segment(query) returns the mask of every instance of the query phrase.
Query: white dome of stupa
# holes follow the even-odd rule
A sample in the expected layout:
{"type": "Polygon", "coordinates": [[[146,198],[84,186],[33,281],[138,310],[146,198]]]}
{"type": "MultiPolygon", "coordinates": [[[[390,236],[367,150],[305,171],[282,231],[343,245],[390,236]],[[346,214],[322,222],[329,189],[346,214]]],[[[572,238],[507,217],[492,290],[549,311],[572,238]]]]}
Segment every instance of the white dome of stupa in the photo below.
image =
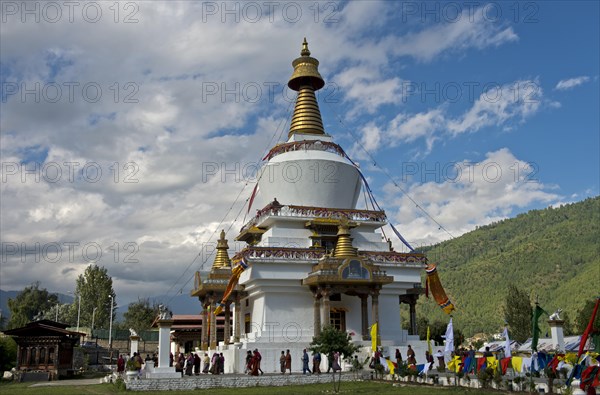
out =
{"type": "Polygon", "coordinates": [[[269,162],[260,170],[258,200],[265,204],[275,199],[281,204],[329,208],[355,209],[361,186],[359,171],[346,156],[342,148],[333,142],[331,137],[325,133],[316,97],[314,92],[324,86],[324,81],[318,71],[318,60],[311,57],[305,39],[300,57],[293,61],[294,71],[288,83],[289,88],[298,91],[297,97],[287,142],[274,147],[267,157],[269,162]]]}

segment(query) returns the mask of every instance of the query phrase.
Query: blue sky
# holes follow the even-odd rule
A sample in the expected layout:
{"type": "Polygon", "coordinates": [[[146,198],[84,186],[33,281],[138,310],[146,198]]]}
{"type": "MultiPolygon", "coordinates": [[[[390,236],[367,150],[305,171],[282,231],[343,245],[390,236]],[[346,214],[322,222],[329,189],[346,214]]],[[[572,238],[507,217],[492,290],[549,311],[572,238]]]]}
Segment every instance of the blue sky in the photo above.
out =
{"type": "Polygon", "coordinates": [[[2,264],[1,289],[20,289],[38,279],[50,290],[65,292],[74,288],[74,279],[91,261],[107,267],[122,301],[171,292],[189,292],[193,271],[210,264],[217,232],[224,228],[231,241],[244,220],[242,208],[254,185],[241,171],[256,165],[270,147],[287,136],[291,106],[284,90],[305,35],[327,85],[318,95],[326,130],[360,164],[380,204],[403,235],[414,245],[431,244],[528,210],[577,201],[599,194],[599,2],[498,2],[494,3],[398,2],[320,2],[318,15],[314,3],[278,2],[271,8],[260,2],[145,2],[119,3],[119,13],[107,3],[91,2],[72,11],[37,3],[38,15],[25,13],[20,3],[3,2],[0,46],[2,190],[2,264]],[[405,192],[446,229],[447,233],[415,207],[405,192]]]}

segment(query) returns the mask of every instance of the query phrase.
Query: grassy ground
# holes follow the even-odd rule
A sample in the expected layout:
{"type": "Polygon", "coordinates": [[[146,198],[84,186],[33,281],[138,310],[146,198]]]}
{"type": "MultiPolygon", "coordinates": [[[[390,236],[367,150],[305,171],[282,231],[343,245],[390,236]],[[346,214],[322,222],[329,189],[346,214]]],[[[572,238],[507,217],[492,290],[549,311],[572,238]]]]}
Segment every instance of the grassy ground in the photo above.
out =
{"type": "MultiPolygon", "coordinates": [[[[435,394],[454,395],[472,395],[487,394],[491,392],[500,393],[496,391],[471,390],[461,388],[402,385],[394,387],[391,383],[385,383],[369,381],[365,382],[342,382],[339,394],[360,394],[369,395],[373,394],[382,395],[394,394],[427,395],[435,394]]],[[[121,392],[114,385],[110,384],[78,385],[60,386],[30,387],[32,383],[1,383],[0,388],[0,395],[36,395],[40,394],[49,395],[112,394],[121,392]]],[[[175,395],[196,395],[204,393],[212,395],[278,395],[284,393],[288,395],[333,394],[333,384],[318,384],[314,385],[279,387],[260,387],[229,389],[216,389],[185,391],[177,391],[175,395]]],[[[139,392],[140,395],[165,395],[173,392],[148,392],[139,392]]]]}

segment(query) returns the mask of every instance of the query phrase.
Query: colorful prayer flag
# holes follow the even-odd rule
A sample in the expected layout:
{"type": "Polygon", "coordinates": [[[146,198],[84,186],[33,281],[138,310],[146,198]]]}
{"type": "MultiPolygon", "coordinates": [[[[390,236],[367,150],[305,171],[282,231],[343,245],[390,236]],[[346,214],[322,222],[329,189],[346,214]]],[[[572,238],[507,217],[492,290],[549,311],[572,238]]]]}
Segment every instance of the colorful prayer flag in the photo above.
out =
{"type": "Polygon", "coordinates": [[[386,359],[386,363],[388,367],[390,374],[394,375],[395,367],[393,363],[393,362],[388,359],[386,359]]]}
{"type": "Polygon", "coordinates": [[[582,355],[589,336],[592,332],[594,330],[593,325],[594,327],[594,322],[598,309],[600,303],[600,299],[599,297],[596,301],[592,314],[591,318],[581,338],[581,340],[577,356],[578,357],[582,355]]]}
{"type": "Polygon", "coordinates": [[[230,278],[223,297],[221,302],[217,308],[215,309],[214,314],[217,315],[222,312],[228,298],[238,282],[241,274],[248,266],[242,259],[237,266],[232,269],[232,274],[230,278]]]}
{"type": "Polygon", "coordinates": [[[428,325],[427,330],[427,343],[428,351],[430,355],[433,355],[432,351],[432,347],[430,337],[430,328],[428,325]]]}
{"type": "Polygon", "coordinates": [[[499,365],[498,366],[498,361],[496,357],[486,357],[486,361],[487,367],[493,368],[491,369],[495,371],[496,371],[499,365]]]}
{"type": "Polygon", "coordinates": [[[533,314],[532,319],[532,337],[531,348],[532,352],[537,351],[537,347],[540,333],[539,325],[538,321],[542,314],[549,314],[536,304],[533,314]]]}
{"type": "Polygon", "coordinates": [[[505,342],[504,353],[507,358],[512,356],[511,351],[511,345],[508,332],[508,328],[506,326],[504,329],[503,335],[505,338],[505,342]]]}
{"type": "Polygon", "coordinates": [[[250,211],[257,193],[259,189],[259,187],[258,183],[257,183],[254,188],[250,198],[249,201],[247,212],[246,214],[248,214],[250,211]]]}
{"type": "Polygon", "coordinates": [[[431,291],[431,293],[438,304],[448,315],[456,308],[454,306],[447,296],[443,288],[441,283],[437,272],[436,265],[432,264],[428,264],[426,270],[427,275],[426,280],[426,288],[431,291]]]}
{"type": "Polygon", "coordinates": [[[596,387],[600,385],[600,366],[589,366],[582,372],[580,385],[580,389],[585,390],[589,386],[596,387]]]}
{"type": "Polygon", "coordinates": [[[476,359],[477,363],[477,370],[478,372],[486,369],[486,363],[487,361],[485,357],[481,357],[483,358],[478,358],[476,359]]]}
{"type": "Polygon", "coordinates": [[[447,365],[449,370],[455,372],[455,373],[459,373],[461,370],[462,362],[460,356],[454,356],[448,363],[447,365]]]}
{"type": "Polygon", "coordinates": [[[427,362],[421,366],[423,367],[421,369],[419,364],[418,366],[417,364],[417,369],[419,372],[419,374],[423,374],[427,375],[430,368],[430,364],[431,363],[427,362]]]}
{"type": "Polygon", "coordinates": [[[377,351],[378,338],[377,337],[377,322],[376,322],[371,326],[370,335],[371,335],[372,349],[373,352],[377,351]]]}
{"type": "Polygon", "coordinates": [[[451,317],[447,327],[445,335],[445,353],[449,355],[450,354],[454,351],[454,341],[453,326],[452,319],[451,317]]]}
{"type": "Polygon", "coordinates": [[[502,371],[502,375],[505,375],[508,368],[511,364],[511,357],[506,357],[508,358],[503,358],[500,362],[501,367],[502,371]]]}
{"type": "Polygon", "coordinates": [[[512,357],[512,367],[515,372],[519,372],[520,373],[522,371],[523,359],[522,357],[512,357]]]}

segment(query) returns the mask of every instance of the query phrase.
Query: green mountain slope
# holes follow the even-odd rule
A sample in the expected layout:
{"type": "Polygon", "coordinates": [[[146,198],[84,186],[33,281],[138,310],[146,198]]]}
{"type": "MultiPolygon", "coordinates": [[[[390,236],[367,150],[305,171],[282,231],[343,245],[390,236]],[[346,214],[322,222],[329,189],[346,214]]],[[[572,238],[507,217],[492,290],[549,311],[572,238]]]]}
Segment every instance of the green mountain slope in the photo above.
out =
{"type": "MultiPolygon", "coordinates": [[[[443,286],[458,310],[453,313],[453,326],[462,330],[467,337],[479,332],[499,333],[504,323],[503,311],[508,285],[513,283],[530,294],[532,302],[538,294],[540,306],[550,313],[561,307],[573,323],[586,301],[600,294],[600,196],[583,201],[559,207],[534,210],[516,217],[482,227],[454,239],[421,250],[428,255],[429,262],[438,264],[438,269],[443,286]]],[[[448,318],[431,298],[421,297],[417,306],[418,315],[423,315],[430,321],[440,320],[446,322],[448,318]]]]}

